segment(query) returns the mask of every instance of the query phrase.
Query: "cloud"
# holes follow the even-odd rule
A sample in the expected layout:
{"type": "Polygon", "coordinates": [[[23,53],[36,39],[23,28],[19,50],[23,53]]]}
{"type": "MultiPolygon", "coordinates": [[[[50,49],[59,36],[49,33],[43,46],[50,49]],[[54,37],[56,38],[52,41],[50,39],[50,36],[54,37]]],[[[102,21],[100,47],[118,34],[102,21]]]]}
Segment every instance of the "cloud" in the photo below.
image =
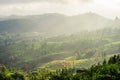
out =
{"type": "Polygon", "coordinates": [[[0,0],[0,4],[14,4],[21,3],[25,3],[38,2],[63,2],[63,0],[58,1],[60,0],[0,0]]]}
{"type": "Polygon", "coordinates": [[[2,5],[7,4],[14,4],[18,3],[16,4],[21,3],[25,3],[38,2],[43,2],[56,3],[70,3],[72,1],[74,2],[75,1],[82,3],[80,2],[85,3],[87,3],[92,1],[93,0],[0,0],[0,4],[4,4],[2,5]]]}
{"type": "Polygon", "coordinates": [[[68,15],[73,15],[83,13],[90,12],[88,11],[94,12],[100,14],[104,16],[111,17],[120,16],[120,0],[0,0],[0,15],[13,15],[11,14],[18,15],[31,15],[47,13],[62,13],[68,15]]]}

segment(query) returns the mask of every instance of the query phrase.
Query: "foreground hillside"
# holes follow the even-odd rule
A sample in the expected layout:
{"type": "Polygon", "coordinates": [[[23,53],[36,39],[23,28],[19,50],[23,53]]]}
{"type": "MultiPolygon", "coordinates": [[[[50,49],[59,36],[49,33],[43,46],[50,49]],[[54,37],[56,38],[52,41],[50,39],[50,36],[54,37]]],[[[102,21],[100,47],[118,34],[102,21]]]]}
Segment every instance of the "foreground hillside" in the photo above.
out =
{"type": "Polygon", "coordinates": [[[48,70],[41,70],[26,72],[19,71],[17,70],[7,69],[4,65],[0,65],[0,80],[119,80],[120,78],[120,55],[115,55],[108,60],[109,61],[103,60],[105,61],[101,64],[99,63],[96,65],[91,66],[89,69],[81,70],[83,69],[77,69],[77,70],[74,68],[65,68],[52,71],[48,70]]]}

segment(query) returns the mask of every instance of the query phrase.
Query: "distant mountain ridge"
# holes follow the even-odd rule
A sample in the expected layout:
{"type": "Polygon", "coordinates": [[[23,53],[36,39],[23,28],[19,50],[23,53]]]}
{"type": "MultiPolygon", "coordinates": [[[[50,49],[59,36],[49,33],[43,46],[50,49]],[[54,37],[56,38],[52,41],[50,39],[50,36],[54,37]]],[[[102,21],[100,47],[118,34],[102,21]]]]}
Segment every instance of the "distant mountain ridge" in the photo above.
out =
{"type": "Polygon", "coordinates": [[[7,32],[14,33],[31,32],[39,32],[47,34],[64,34],[69,33],[80,32],[82,30],[87,30],[85,29],[93,30],[102,28],[107,27],[111,27],[118,26],[118,25],[120,22],[118,22],[118,20],[116,25],[116,21],[108,19],[102,16],[98,15],[94,13],[87,13],[79,15],[73,16],[67,16],[60,14],[55,13],[51,14],[53,13],[47,13],[49,14],[37,15],[31,16],[27,16],[20,18],[7,19],[2,21],[0,21],[0,32],[7,32]]]}

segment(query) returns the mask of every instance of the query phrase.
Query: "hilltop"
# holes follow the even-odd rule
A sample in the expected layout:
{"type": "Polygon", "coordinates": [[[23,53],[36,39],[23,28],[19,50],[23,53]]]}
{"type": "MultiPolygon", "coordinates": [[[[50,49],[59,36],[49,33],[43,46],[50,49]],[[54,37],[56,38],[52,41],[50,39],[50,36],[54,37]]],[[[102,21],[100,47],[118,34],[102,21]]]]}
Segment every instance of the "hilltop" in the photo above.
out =
{"type": "Polygon", "coordinates": [[[37,15],[30,16],[18,17],[10,18],[0,21],[0,32],[18,33],[29,32],[37,32],[47,35],[54,35],[69,34],[79,32],[83,30],[93,30],[109,27],[118,26],[120,22],[108,19],[104,17],[94,13],[87,13],[79,15],[71,16],[66,16],[61,14],[53,13],[47,13],[49,14],[37,15]]]}

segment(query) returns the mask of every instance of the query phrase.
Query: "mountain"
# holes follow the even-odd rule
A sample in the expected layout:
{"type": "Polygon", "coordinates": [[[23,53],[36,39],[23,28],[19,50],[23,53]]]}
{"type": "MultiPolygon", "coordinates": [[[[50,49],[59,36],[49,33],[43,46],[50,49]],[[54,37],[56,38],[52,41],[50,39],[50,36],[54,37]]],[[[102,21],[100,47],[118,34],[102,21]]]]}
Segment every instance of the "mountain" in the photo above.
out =
{"type": "Polygon", "coordinates": [[[0,64],[3,64],[9,67],[18,68],[25,70],[30,70],[34,68],[42,68],[57,69],[63,67],[67,64],[67,66],[74,61],[75,62],[74,66],[77,68],[81,67],[82,68],[86,68],[93,64],[97,62],[101,62],[104,58],[108,58],[110,56],[114,54],[119,54],[120,52],[120,27],[118,28],[114,28],[119,26],[120,24],[120,19],[116,18],[115,20],[111,20],[104,17],[96,14],[94,13],[89,13],[73,16],[67,16],[59,14],[47,14],[31,16],[18,17],[10,18],[6,18],[6,20],[4,20],[0,21],[0,64]],[[39,35],[39,33],[50,35],[50,37],[42,35],[44,36],[39,35]],[[70,33],[75,33],[71,35],[59,35],[60,34],[65,34],[65,33],[69,34],[70,33]],[[93,30],[94,31],[86,31],[85,29],[93,30]],[[52,36],[54,35],[58,35],[59,36],[52,36]],[[20,34],[15,34],[15,33],[19,33],[20,34]],[[109,27],[111,28],[106,28],[109,27]],[[100,29],[103,28],[105,29],[100,29]],[[10,33],[5,33],[8,32],[10,33]]]}
{"type": "MultiPolygon", "coordinates": [[[[51,13],[47,13],[49,14],[37,15],[31,16],[27,16],[20,18],[13,18],[0,21],[0,32],[7,32],[14,33],[31,32],[37,32],[54,35],[57,34],[64,34],[69,33],[80,32],[82,30],[93,30],[102,28],[107,27],[113,27],[113,24],[114,26],[116,21],[108,19],[102,16],[98,15],[94,13],[88,13],[79,15],[71,16],[66,16],[61,14],[51,13]]],[[[117,23],[118,25],[118,22],[117,23]]]]}

